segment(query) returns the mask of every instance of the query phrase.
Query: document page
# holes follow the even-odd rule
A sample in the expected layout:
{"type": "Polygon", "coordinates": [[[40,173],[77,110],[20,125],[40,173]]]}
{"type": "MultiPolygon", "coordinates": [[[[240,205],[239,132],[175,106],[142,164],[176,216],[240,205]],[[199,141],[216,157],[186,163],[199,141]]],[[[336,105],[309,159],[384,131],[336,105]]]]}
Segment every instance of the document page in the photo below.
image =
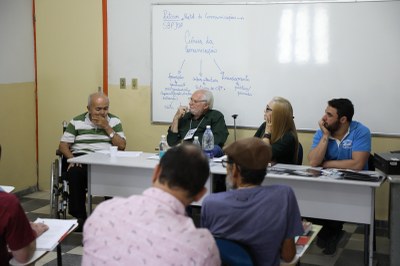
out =
{"type": "Polygon", "coordinates": [[[34,223],[43,223],[48,225],[49,229],[36,239],[36,250],[43,250],[50,251],[54,249],[58,244],[68,233],[75,228],[78,224],[76,219],[67,220],[57,219],[50,219],[38,218],[34,223]]]}

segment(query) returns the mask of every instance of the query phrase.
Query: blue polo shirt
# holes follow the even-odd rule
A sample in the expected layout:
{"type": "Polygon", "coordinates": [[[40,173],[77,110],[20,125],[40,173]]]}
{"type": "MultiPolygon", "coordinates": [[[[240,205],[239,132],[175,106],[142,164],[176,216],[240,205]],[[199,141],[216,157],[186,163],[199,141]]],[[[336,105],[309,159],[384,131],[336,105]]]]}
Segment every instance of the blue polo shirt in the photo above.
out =
{"type": "MultiPolygon", "coordinates": [[[[349,131],[345,136],[342,141],[340,141],[331,137],[329,138],[327,150],[325,156],[324,161],[335,160],[345,160],[352,159],[352,152],[371,152],[371,134],[369,129],[361,123],[353,120],[350,124],[349,131]]],[[[313,140],[312,149],[314,149],[318,144],[323,136],[323,132],[319,129],[315,134],[313,140]]],[[[368,171],[368,162],[366,162],[363,169],[368,171]]]]}

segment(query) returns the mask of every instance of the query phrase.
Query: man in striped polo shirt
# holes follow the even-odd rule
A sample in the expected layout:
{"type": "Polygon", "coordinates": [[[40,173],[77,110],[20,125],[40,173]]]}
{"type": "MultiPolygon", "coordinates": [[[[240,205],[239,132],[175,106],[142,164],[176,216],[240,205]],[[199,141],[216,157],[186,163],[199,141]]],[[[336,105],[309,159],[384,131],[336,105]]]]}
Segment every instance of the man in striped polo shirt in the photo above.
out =
{"type": "MultiPolygon", "coordinates": [[[[87,112],[73,118],[69,123],[60,141],[59,149],[66,159],[85,154],[101,150],[109,150],[111,146],[117,146],[119,150],[124,150],[126,145],[126,141],[121,122],[119,118],[109,113],[109,98],[101,92],[90,94],[88,99],[87,112]]],[[[69,182],[69,214],[77,218],[81,229],[87,216],[85,204],[87,184],[87,166],[85,165],[70,163],[67,169],[67,178],[69,182]]]]}

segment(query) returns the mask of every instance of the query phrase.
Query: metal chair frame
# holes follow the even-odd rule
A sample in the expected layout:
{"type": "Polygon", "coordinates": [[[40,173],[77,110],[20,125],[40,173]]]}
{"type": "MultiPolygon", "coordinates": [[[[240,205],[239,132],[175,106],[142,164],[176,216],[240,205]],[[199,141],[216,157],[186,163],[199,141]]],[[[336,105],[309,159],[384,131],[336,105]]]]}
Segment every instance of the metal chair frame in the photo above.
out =
{"type": "Polygon", "coordinates": [[[60,152],[56,151],[57,157],[51,165],[51,175],[50,194],[51,192],[50,199],[50,216],[53,218],[61,219],[66,219],[67,215],[68,203],[68,183],[65,177],[66,177],[65,172],[63,168],[64,159],[60,152]]]}

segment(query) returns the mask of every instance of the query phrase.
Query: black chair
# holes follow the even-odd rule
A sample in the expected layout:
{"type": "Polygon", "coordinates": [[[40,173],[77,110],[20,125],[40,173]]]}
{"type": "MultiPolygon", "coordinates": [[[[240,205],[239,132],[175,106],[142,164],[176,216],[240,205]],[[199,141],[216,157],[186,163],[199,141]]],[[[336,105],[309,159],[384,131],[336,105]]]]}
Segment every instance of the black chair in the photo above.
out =
{"type": "Polygon", "coordinates": [[[301,143],[299,141],[298,146],[298,152],[297,165],[302,165],[303,159],[303,148],[301,143]]]}
{"type": "Polygon", "coordinates": [[[216,243],[218,247],[220,254],[222,265],[227,266],[253,266],[254,264],[251,256],[244,245],[234,241],[217,237],[215,237],[216,243]]]}

